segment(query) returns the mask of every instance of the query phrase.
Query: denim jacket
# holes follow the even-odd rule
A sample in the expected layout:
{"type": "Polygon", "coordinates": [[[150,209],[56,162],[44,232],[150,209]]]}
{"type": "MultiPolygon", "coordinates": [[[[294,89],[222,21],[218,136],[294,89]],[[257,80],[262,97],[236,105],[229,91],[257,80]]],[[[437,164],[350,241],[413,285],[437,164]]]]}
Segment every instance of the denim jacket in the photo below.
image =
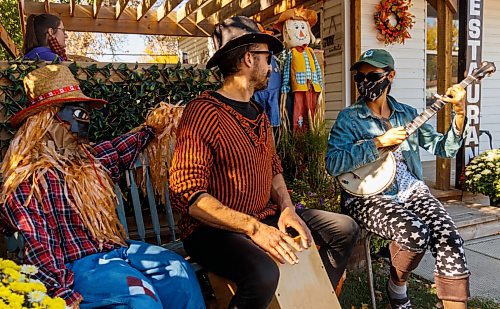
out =
{"type": "MultiPolygon", "coordinates": [[[[339,115],[330,132],[326,157],[326,169],[330,175],[335,176],[354,170],[379,158],[379,152],[373,139],[386,131],[381,120],[374,115],[361,97],[355,104],[344,109],[339,115]]],[[[407,138],[400,146],[404,158],[410,172],[419,180],[423,180],[423,174],[419,151],[419,146],[439,157],[451,158],[455,156],[461,145],[468,127],[464,128],[464,133],[461,137],[451,125],[446,134],[438,133],[430,124],[425,123],[414,133],[407,138]]],[[[391,111],[389,120],[392,127],[405,126],[419,115],[416,109],[408,105],[398,102],[392,97],[388,95],[388,101],[391,111]]],[[[383,194],[388,195],[397,194],[398,183],[394,182],[383,194]]]]}

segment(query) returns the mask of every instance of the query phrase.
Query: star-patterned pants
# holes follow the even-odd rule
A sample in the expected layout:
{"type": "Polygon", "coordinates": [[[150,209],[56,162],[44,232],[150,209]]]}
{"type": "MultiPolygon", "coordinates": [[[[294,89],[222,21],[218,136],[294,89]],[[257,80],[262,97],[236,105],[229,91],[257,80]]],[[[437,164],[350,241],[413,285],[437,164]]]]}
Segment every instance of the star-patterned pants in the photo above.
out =
{"type": "Polygon", "coordinates": [[[403,271],[410,271],[417,267],[419,262],[428,247],[436,260],[435,271],[436,285],[439,297],[444,300],[465,301],[468,296],[468,278],[470,274],[465,257],[462,238],[458,233],[457,229],[451,218],[440,202],[430,194],[427,188],[420,188],[414,191],[405,203],[398,203],[393,199],[387,196],[380,195],[364,198],[356,198],[343,208],[346,213],[357,221],[361,227],[382,237],[391,240],[396,243],[401,253],[407,250],[407,254],[400,254],[391,246],[391,254],[393,266],[403,271]],[[401,261],[401,259],[414,259],[414,261],[401,261]],[[407,265],[402,267],[398,265],[407,265]]]}

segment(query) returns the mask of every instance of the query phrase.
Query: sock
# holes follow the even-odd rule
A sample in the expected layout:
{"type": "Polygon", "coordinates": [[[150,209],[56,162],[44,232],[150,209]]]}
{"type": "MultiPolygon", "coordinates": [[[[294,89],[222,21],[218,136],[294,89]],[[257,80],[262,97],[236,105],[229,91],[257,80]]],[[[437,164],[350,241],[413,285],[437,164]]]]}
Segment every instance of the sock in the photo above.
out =
{"type": "Polygon", "coordinates": [[[389,294],[390,298],[395,299],[403,299],[407,297],[407,287],[405,282],[405,285],[401,286],[396,285],[391,278],[389,278],[388,289],[389,294]]]}

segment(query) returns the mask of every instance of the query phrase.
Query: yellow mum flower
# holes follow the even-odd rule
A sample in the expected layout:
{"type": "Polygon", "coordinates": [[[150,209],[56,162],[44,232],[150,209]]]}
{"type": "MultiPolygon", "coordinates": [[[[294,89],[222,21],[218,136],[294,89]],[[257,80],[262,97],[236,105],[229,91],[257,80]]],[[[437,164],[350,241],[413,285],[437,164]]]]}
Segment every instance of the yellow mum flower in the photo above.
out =
{"type": "Polygon", "coordinates": [[[16,293],[11,293],[7,298],[8,303],[11,307],[12,308],[22,308],[22,306],[25,300],[23,295],[15,294],[16,293]]]}
{"type": "Polygon", "coordinates": [[[66,304],[64,300],[61,298],[56,298],[52,299],[47,297],[42,301],[42,305],[44,305],[48,308],[53,309],[65,309],[66,304]]]}
{"type": "Polygon", "coordinates": [[[8,298],[6,297],[11,294],[11,291],[6,287],[2,285],[0,285],[0,301],[3,298],[4,299],[8,298]]]}
{"type": "Polygon", "coordinates": [[[6,268],[4,269],[3,270],[4,274],[5,274],[11,278],[12,280],[16,281],[20,279],[21,275],[18,271],[12,268],[6,268]]]}
{"type": "Polygon", "coordinates": [[[10,260],[1,259],[0,257],[0,270],[1,270],[9,268],[16,270],[20,270],[21,267],[14,262],[10,260]]]}

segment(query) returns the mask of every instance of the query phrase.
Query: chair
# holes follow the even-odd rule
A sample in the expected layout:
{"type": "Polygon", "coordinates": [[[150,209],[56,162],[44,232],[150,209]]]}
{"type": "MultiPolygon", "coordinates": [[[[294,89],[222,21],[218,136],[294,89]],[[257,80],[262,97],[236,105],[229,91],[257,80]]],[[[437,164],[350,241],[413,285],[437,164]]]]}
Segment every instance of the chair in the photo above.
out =
{"type": "Polygon", "coordinates": [[[370,244],[371,240],[374,235],[372,232],[368,232],[364,240],[364,245],[365,253],[367,268],[368,277],[368,281],[373,309],[376,309],[376,299],[375,295],[374,278],[372,266],[372,262],[370,248],[370,244]]]}

